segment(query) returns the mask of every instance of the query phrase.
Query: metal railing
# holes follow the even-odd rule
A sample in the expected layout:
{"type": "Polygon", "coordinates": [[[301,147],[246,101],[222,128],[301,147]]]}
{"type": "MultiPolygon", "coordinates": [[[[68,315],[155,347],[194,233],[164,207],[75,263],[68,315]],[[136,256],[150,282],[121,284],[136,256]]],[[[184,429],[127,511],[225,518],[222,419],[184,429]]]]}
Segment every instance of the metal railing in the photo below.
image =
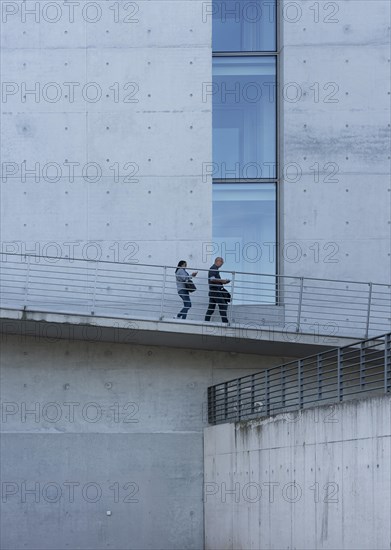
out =
{"type": "MultiPolygon", "coordinates": [[[[194,280],[198,290],[190,295],[192,306],[185,321],[175,317],[183,305],[176,288],[175,266],[148,265],[43,256],[0,253],[0,305],[4,308],[32,310],[59,313],[71,313],[129,319],[147,319],[185,323],[189,321],[203,323],[208,305],[208,294],[207,269],[196,269],[199,273],[194,280]]],[[[386,332],[391,329],[391,285],[347,281],[225,271],[221,269],[221,276],[232,281],[226,288],[232,293],[232,301],[228,308],[228,318],[231,324],[266,331],[283,331],[287,333],[305,333],[328,337],[339,336],[362,338],[386,332]]],[[[221,319],[217,307],[210,323],[220,323],[221,319]]]]}
{"type": "Polygon", "coordinates": [[[208,420],[210,424],[256,419],[280,413],[288,413],[316,405],[333,404],[338,402],[391,392],[391,332],[387,334],[351,345],[332,350],[264,370],[260,372],[208,387],[208,420]]]}

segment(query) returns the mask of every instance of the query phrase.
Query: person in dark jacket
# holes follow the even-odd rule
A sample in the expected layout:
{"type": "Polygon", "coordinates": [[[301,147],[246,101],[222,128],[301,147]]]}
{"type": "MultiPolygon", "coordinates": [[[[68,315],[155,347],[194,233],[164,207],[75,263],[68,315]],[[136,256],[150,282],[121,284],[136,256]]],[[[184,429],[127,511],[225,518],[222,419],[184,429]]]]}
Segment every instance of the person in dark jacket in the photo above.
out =
{"type": "Polygon", "coordinates": [[[229,283],[230,279],[222,279],[218,270],[223,265],[224,261],[222,257],[217,257],[214,263],[210,268],[208,273],[209,295],[209,302],[208,309],[205,316],[205,321],[210,321],[212,315],[215,309],[217,304],[219,308],[220,315],[223,323],[228,323],[227,312],[228,306],[227,301],[223,294],[223,285],[229,283]]]}
{"type": "Polygon", "coordinates": [[[190,298],[188,289],[186,287],[186,283],[192,280],[192,277],[196,277],[198,272],[193,272],[191,276],[189,274],[186,270],[187,262],[183,260],[179,262],[175,272],[176,278],[177,290],[179,295],[182,299],[184,304],[180,312],[177,314],[177,318],[186,319],[188,311],[192,306],[190,298]]]}

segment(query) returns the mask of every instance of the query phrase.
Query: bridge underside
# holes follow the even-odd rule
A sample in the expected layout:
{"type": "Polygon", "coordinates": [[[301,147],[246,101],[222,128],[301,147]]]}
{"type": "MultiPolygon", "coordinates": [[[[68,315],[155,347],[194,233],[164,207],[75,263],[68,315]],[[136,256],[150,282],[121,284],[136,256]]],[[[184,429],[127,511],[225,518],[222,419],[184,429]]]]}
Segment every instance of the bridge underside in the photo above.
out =
{"type": "Polygon", "coordinates": [[[303,357],[330,349],[354,343],[356,339],[341,337],[289,332],[268,327],[262,329],[244,325],[234,324],[228,326],[218,323],[207,324],[193,321],[160,321],[145,319],[121,319],[109,317],[91,316],[23,310],[0,309],[0,331],[3,335],[10,334],[19,335],[21,339],[28,337],[54,342],[60,340],[76,340],[112,342],[139,345],[157,346],[266,355],[282,355],[288,357],[303,357]]]}

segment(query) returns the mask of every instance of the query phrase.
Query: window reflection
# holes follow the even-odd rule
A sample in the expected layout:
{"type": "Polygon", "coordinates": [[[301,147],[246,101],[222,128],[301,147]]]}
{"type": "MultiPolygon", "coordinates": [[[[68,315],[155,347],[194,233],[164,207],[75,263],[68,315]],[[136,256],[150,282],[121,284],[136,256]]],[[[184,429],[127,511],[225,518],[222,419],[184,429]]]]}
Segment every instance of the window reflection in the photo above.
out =
{"type": "Polygon", "coordinates": [[[217,52],[248,51],[275,51],[276,47],[276,0],[213,0],[213,51],[217,52]]]}
{"type": "Polygon", "coordinates": [[[276,63],[274,57],[215,57],[213,63],[213,159],[218,171],[214,173],[214,178],[276,178],[276,63]]]}
{"type": "Polygon", "coordinates": [[[249,288],[254,290],[253,302],[275,303],[275,277],[276,267],[275,246],[276,214],[276,189],[275,184],[242,184],[214,184],[213,189],[213,239],[225,261],[223,270],[248,273],[244,275],[237,275],[235,281],[235,303],[246,303],[250,298],[249,288]],[[266,276],[261,277],[254,275],[261,273],[266,276]]]}

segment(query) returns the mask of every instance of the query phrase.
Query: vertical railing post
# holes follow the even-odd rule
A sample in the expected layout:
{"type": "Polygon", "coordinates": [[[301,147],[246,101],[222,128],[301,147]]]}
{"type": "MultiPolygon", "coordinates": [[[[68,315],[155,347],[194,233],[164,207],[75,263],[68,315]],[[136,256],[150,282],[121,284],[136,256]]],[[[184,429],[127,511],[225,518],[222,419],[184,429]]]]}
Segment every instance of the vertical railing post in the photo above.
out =
{"type": "Polygon", "coordinates": [[[341,348],[338,348],[337,351],[337,394],[338,401],[342,401],[343,397],[343,353],[341,348]]]}
{"type": "Polygon", "coordinates": [[[303,405],[303,362],[302,360],[298,360],[298,401],[299,409],[302,409],[303,405]]]}
{"type": "Polygon", "coordinates": [[[281,289],[281,283],[279,275],[274,277],[275,281],[275,286],[274,284],[275,292],[275,305],[282,305],[283,301],[282,296],[283,293],[281,289]]]}
{"type": "Polygon", "coordinates": [[[322,395],[323,387],[322,389],[323,379],[323,364],[322,357],[319,353],[317,356],[317,369],[318,389],[318,399],[322,399],[322,395]]]}
{"type": "Polygon", "coordinates": [[[269,416],[270,414],[270,400],[269,381],[269,371],[267,368],[265,371],[265,408],[266,416],[269,416]]]}
{"type": "Polygon", "coordinates": [[[224,384],[224,420],[227,420],[228,416],[228,384],[226,381],[224,384]]]}
{"type": "Polygon", "coordinates": [[[28,291],[29,283],[30,267],[31,263],[30,256],[27,256],[27,266],[25,287],[24,300],[24,309],[27,309],[28,303],[28,291]]]}
{"type": "Polygon", "coordinates": [[[302,303],[303,293],[304,277],[300,277],[300,290],[299,299],[298,310],[297,321],[296,332],[300,332],[301,315],[302,303]]]}
{"type": "Polygon", "coordinates": [[[228,315],[228,319],[230,324],[232,324],[233,306],[234,295],[235,279],[235,272],[232,272],[231,287],[231,299],[230,306],[227,307],[229,308],[228,315]]]}
{"type": "Polygon", "coordinates": [[[166,286],[167,272],[167,268],[165,265],[163,268],[163,283],[161,297],[161,303],[159,320],[162,320],[163,318],[164,305],[165,293],[166,286]]]}
{"type": "Polygon", "coordinates": [[[255,376],[253,373],[251,376],[251,391],[250,406],[250,410],[251,414],[254,414],[255,402],[255,376]]]}
{"type": "Polygon", "coordinates": [[[371,308],[372,294],[372,283],[373,282],[369,283],[368,306],[367,309],[367,311],[366,328],[365,333],[365,338],[368,338],[369,333],[370,315],[371,308]]]}
{"type": "Polygon", "coordinates": [[[361,343],[360,348],[360,389],[363,389],[366,383],[365,370],[366,351],[364,347],[364,343],[361,343]]]}
{"type": "Polygon", "coordinates": [[[212,406],[211,394],[212,388],[210,387],[208,387],[207,392],[207,403],[208,419],[208,423],[212,424],[212,416],[213,418],[212,411],[212,406]]]}
{"type": "Polygon", "coordinates": [[[95,264],[94,282],[93,289],[92,304],[91,311],[91,315],[95,315],[96,297],[96,289],[98,273],[98,261],[96,261],[95,264]]]}
{"type": "Polygon", "coordinates": [[[384,387],[385,393],[391,392],[391,333],[385,335],[385,341],[384,343],[385,347],[384,368],[384,387]]]}
{"type": "Polygon", "coordinates": [[[237,404],[237,408],[236,421],[238,422],[240,421],[241,413],[241,380],[240,378],[236,380],[237,389],[236,394],[237,404]]]}

